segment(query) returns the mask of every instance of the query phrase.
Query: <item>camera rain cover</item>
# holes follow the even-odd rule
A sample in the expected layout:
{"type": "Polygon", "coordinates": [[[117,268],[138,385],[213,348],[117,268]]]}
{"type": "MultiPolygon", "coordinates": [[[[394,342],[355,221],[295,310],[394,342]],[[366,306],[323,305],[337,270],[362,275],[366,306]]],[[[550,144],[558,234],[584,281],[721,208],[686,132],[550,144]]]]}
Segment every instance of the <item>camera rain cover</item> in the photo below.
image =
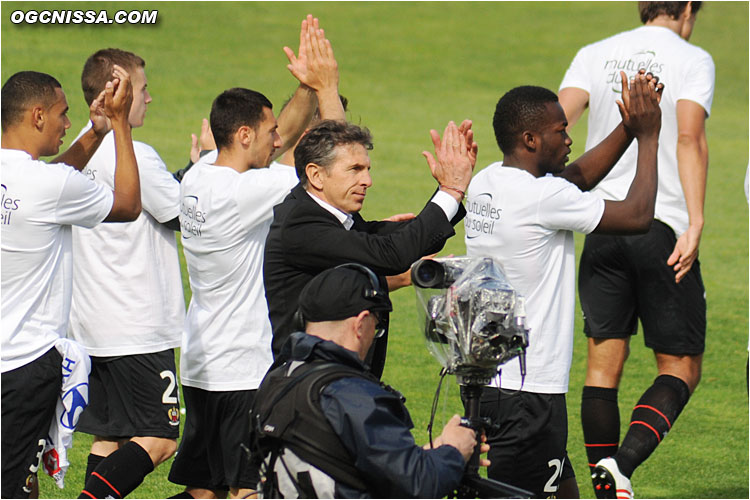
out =
{"type": "Polygon", "coordinates": [[[516,292],[507,279],[499,262],[492,257],[453,257],[435,259],[426,266],[414,266],[412,276],[417,296],[418,308],[428,349],[448,372],[463,376],[474,375],[484,378],[492,378],[500,365],[524,353],[528,343],[528,331],[525,326],[525,315],[524,298],[516,292]],[[440,282],[430,279],[435,273],[448,277],[440,282]]]}

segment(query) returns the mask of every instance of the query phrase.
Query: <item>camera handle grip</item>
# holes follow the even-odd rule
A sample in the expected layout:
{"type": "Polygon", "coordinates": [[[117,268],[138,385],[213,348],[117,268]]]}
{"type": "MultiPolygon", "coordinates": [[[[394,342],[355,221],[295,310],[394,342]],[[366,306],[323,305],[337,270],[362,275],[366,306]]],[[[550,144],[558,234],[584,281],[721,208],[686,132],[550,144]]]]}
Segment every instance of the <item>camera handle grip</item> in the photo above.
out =
{"type": "Polygon", "coordinates": [[[480,415],[479,409],[482,390],[482,386],[461,386],[462,398],[464,402],[466,412],[465,416],[461,418],[461,425],[473,429],[476,435],[477,444],[469,461],[466,469],[469,474],[474,474],[478,475],[481,444],[481,436],[484,430],[486,424],[485,420],[480,415]]]}
{"type": "Polygon", "coordinates": [[[474,429],[477,434],[477,445],[470,459],[459,487],[449,498],[531,498],[531,492],[497,481],[481,477],[479,473],[479,460],[481,445],[481,436],[485,429],[492,428],[491,420],[480,416],[480,403],[483,385],[460,385],[461,395],[466,414],[461,420],[460,425],[474,429]]]}

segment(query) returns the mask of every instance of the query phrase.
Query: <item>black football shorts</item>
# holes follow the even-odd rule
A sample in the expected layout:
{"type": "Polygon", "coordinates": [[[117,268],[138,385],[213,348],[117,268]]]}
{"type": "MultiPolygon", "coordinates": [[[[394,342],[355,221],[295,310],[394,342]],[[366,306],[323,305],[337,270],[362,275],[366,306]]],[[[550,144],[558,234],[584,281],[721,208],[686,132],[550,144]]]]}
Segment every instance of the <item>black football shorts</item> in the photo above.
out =
{"type": "Polygon", "coordinates": [[[112,357],[92,357],[92,369],[89,379],[90,402],[88,407],[81,416],[76,430],[94,435],[111,438],[128,438],[139,436],[175,439],[179,436],[180,413],[179,394],[176,375],[174,349],[169,349],[162,352],[112,357]]]}
{"type": "Polygon", "coordinates": [[[39,358],[17,369],[2,373],[1,383],[2,389],[2,413],[0,421],[2,432],[2,476],[0,480],[2,487],[2,498],[28,498],[33,484],[37,477],[37,470],[43,468],[40,464],[46,438],[55,413],[56,405],[59,399],[62,380],[62,358],[57,349],[53,348],[39,358]]]}
{"type": "Polygon", "coordinates": [[[586,238],[579,268],[579,294],[584,316],[584,332],[590,338],[625,338],[636,334],[638,318],[641,322],[646,346],[660,353],[675,355],[697,355],[703,353],[705,346],[706,322],[706,299],[698,259],[694,262],[691,269],[679,283],[675,283],[675,272],[666,262],[676,243],[674,231],[661,221],[655,220],[647,234],[622,236],[589,234],[586,238]]]}
{"type": "Polygon", "coordinates": [[[169,474],[169,480],[174,483],[194,487],[216,490],[228,490],[232,488],[256,488],[259,480],[258,470],[250,467],[248,452],[250,445],[250,419],[249,414],[257,390],[228,391],[208,391],[183,385],[183,391],[186,407],[186,420],[183,435],[176,456],[169,474]]]}
{"type": "Polygon", "coordinates": [[[494,427],[487,434],[487,443],[491,446],[487,456],[491,463],[487,471],[488,477],[532,492],[535,498],[555,497],[561,481],[576,476],[567,456],[567,414],[565,394],[543,394],[501,390],[485,386],[481,397],[480,416],[489,418],[494,427]]]}

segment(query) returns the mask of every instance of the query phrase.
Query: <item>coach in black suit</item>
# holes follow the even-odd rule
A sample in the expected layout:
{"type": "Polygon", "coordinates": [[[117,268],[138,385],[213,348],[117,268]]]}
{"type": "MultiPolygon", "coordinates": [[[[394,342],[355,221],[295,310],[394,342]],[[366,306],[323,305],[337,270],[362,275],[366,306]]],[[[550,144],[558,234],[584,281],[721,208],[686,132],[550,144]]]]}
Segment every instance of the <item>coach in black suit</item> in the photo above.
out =
{"type": "MultiPolygon", "coordinates": [[[[379,221],[367,222],[359,214],[367,189],[372,183],[369,173],[370,163],[367,151],[373,147],[369,130],[341,121],[324,121],[307,133],[295,150],[295,163],[300,183],[274,211],[274,219],[266,241],[264,265],[264,282],[273,332],[273,354],[278,357],[285,339],[296,329],[294,319],[300,291],[317,273],[343,263],[357,262],[371,269],[382,278],[407,272],[412,263],[426,255],[438,252],[448,238],[455,234],[453,227],[466,213],[460,202],[470,181],[476,157],[476,147],[471,129],[471,122],[467,120],[459,128],[452,122],[447,126],[442,141],[436,131],[431,131],[436,155],[424,152],[433,175],[440,187],[416,218],[401,222],[379,221]]],[[[373,345],[368,360],[374,374],[381,375],[385,359],[386,336],[373,345]]]]}

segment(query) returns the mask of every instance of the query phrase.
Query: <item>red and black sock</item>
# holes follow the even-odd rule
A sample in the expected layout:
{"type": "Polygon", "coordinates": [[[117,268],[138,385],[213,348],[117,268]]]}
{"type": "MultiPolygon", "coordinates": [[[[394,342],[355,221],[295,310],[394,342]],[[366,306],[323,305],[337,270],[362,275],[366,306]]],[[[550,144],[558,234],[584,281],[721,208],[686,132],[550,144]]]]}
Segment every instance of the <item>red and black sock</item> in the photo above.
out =
{"type": "Polygon", "coordinates": [[[643,395],[633,410],[629,429],[615,457],[621,473],[630,479],[633,472],[642,462],[646,460],[664,438],[687,403],[690,396],[689,388],[685,382],[679,378],[669,375],[660,375],[643,395]]]}
{"type": "Polygon", "coordinates": [[[147,451],[135,442],[130,441],[115,452],[103,459],[87,479],[83,490],[78,498],[123,498],[140,485],[147,474],[154,470],[154,465],[147,451]]]}
{"type": "Polygon", "coordinates": [[[106,458],[105,456],[97,455],[90,453],[87,460],[87,466],[84,480],[84,484],[87,482],[91,474],[101,462],[106,458]]]}
{"type": "Polygon", "coordinates": [[[592,472],[597,462],[602,459],[614,455],[618,449],[620,433],[620,419],[618,403],[618,390],[614,388],[607,388],[588,386],[584,386],[582,391],[581,410],[581,417],[584,440],[589,466],[592,472]]]}

